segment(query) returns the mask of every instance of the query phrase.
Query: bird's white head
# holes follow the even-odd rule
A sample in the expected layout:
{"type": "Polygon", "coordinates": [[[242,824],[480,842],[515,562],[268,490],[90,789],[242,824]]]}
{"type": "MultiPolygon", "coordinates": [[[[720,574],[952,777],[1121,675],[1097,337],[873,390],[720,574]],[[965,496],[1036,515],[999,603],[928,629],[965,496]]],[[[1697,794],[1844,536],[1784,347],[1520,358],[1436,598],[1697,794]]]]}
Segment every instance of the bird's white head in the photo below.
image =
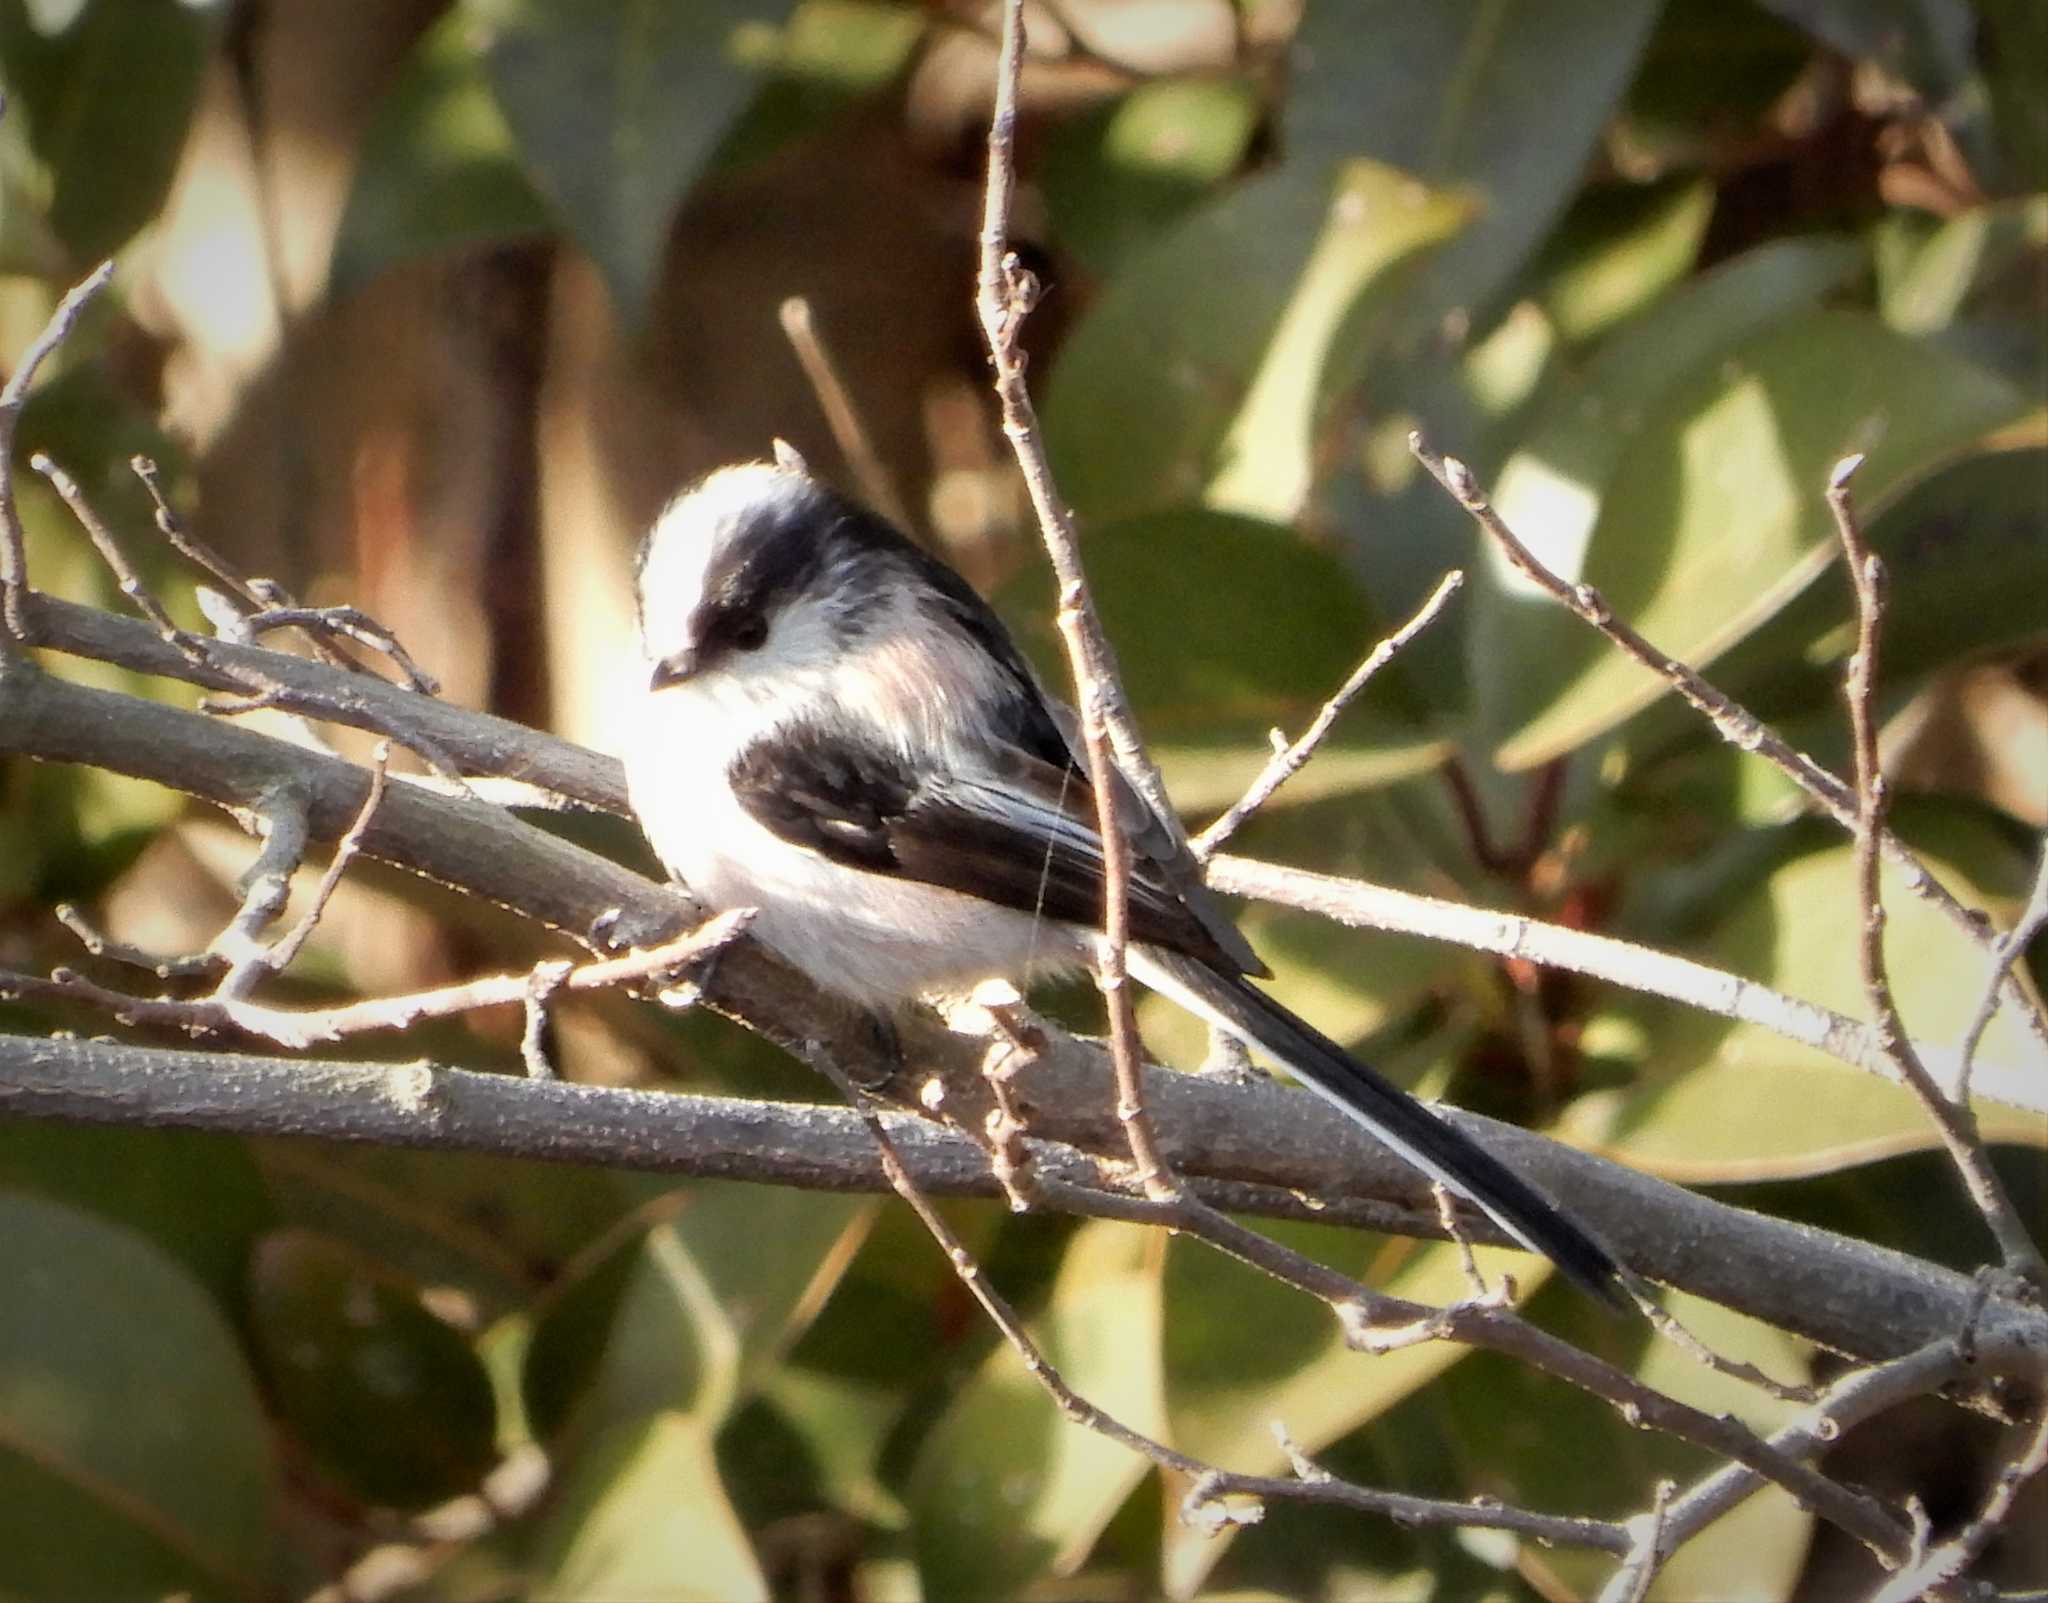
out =
{"type": "Polygon", "coordinates": [[[696,685],[730,691],[752,680],[800,676],[827,665],[844,649],[848,619],[860,597],[857,544],[845,538],[843,503],[809,477],[796,454],[779,447],[777,462],[746,462],[719,469],[679,494],[660,514],[642,549],[637,580],[641,634],[653,691],[696,685]]]}

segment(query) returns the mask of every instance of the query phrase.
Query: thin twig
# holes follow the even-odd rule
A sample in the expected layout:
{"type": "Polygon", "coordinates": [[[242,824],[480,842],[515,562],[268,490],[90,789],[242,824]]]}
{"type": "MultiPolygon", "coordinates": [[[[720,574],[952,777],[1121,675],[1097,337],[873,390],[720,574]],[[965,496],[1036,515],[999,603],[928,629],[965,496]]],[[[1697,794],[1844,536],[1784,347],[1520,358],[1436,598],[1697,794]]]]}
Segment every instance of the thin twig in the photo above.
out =
{"type": "Polygon", "coordinates": [[[131,457],[130,466],[153,501],[157,528],[175,551],[211,576],[250,611],[260,610],[264,604],[247,579],[236,567],[185,528],[170,506],[157,463],[146,455],[131,457]]]}
{"type": "Polygon", "coordinates": [[[1345,709],[1390,660],[1438,616],[1465,581],[1462,571],[1451,569],[1406,623],[1379,642],[1321,709],[1304,734],[1290,746],[1275,732],[1275,752],[1241,798],[1189,843],[1197,859],[1206,859],[1230,839],[1282,786],[1300,772],[1325,739],[1345,709]]]}
{"type": "Polygon", "coordinates": [[[1602,1597],[1617,1603],[1643,1603],[1662,1563],[1664,1534],[1671,1498],[1678,1488],[1672,1480],[1660,1477],[1653,1489],[1652,1506],[1648,1511],[1625,1522],[1631,1536],[1631,1547],[1602,1597]]]}
{"type": "Polygon", "coordinates": [[[2048,835],[2043,836],[2038,850],[2033,880],[2026,901],[2012,927],[1995,942],[1987,965],[1983,992],[1958,1049],[1958,1064],[1954,1078],[1956,1102],[1968,1104],[1976,1053],[1997,1007],[2000,990],[2008,972],[2043,928],[2048,928],[2048,835]]]}
{"type": "Polygon", "coordinates": [[[226,965],[226,959],[214,951],[169,958],[148,952],[139,947],[111,938],[89,921],[81,910],[70,902],[54,905],[53,914],[92,956],[150,972],[160,979],[205,977],[218,974],[226,965]]]}
{"type": "Polygon", "coordinates": [[[285,604],[267,607],[243,620],[245,639],[251,643],[272,630],[294,627],[311,634],[325,634],[347,639],[388,658],[404,674],[408,688],[421,695],[438,696],[440,683],[414,660],[390,629],[354,606],[311,607],[285,604]]]}
{"type": "MultiPolygon", "coordinates": [[[[1512,913],[1476,907],[1369,883],[1221,853],[1208,863],[1207,881],[1216,891],[1318,914],[1349,926],[1421,937],[1599,979],[1641,994],[1662,997],[1731,1021],[1756,1025],[1856,1068],[1896,1082],[1898,1073],[1869,1024],[1737,975],[1649,947],[1512,913]]],[[[2042,1089],[2013,1078],[1987,1093],[2036,1109],[2048,1108],[2042,1089]]],[[[1915,1043],[1925,1061],[1945,1063],[1953,1051],[1924,1041],[1915,1043]]]]}
{"type": "MultiPolygon", "coordinates": [[[[1410,451],[1490,537],[1517,570],[1633,660],[1666,682],[1732,745],[1770,761],[1845,829],[1856,828],[1857,802],[1853,788],[1797,750],[1689,666],[1665,654],[1616,614],[1611,605],[1590,583],[1568,583],[1542,563],[1506,523],[1464,463],[1436,453],[1419,433],[1410,433],[1410,451]]],[[[1959,902],[1896,835],[1886,831],[1879,837],[1883,851],[1903,873],[1908,889],[1941,911],[1976,943],[1989,944],[1994,937],[1983,915],[1959,902]]],[[[2048,1045],[2048,1020],[2014,978],[2006,976],[2005,992],[2036,1037],[2048,1045]]]]}
{"type": "Polygon", "coordinates": [[[74,478],[45,454],[37,451],[31,458],[31,467],[44,477],[69,509],[115,577],[119,589],[156,628],[166,642],[189,654],[192,648],[184,631],[180,630],[151,590],[147,587],[101,519],[90,506],[74,478]]]}
{"type": "Polygon", "coordinates": [[[1940,1586],[1959,1579],[1989,1543],[2006,1526],[2021,1487],[2048,1466],[2048,1405],[2042,1406],[2024,1435],[2017,1455],[1999,1469],[1990,1492],[1976,1516],[1953,1537],[1929,1549],[1917,1562],[1893,1577],[1872,1598],[1870,1603],[1911,1603],[1940,1586]]]}
{"type": "Polygon", "coordinates": [[[839,450],[853,472],[863,498],[902,530],[913,529],[907,507],[863,426],[848,389],[817,328],[809,301],[800,295],[784,299],[779,310],[779,320],[818,401],[839,450]]]}
{"type": "Polygon", "coordinates": [[[1781,1401],[1811,1404],[1819,1395],[1812,1385],[1780,1381],[1748,1361],[1736,1360],[1717,1352],[1652,1296],[1644,1286],[1632,1286],[1637,1304],[1658,1332],[1693,1359],[1715,1372],[1754,1386],[1781,1401]]]}
{"type": "MultiPolygon", "coordinates": [[[[1803,1459],[1824,1451],[1848,1429],[1917,1397],[1928,1395],[1968,1373],[1970,1367],[1953,1336],[1944,1336],[1901,1358],[1854,1371],[1832,1384],[1815,1405],[1771,1435],[1771,1444],[1784,1454],[1803,1459]]],[[[1659,1539],[1659,1561],[1769,1483],[1746,1464],[1728,1463],[1710,1472],[1668,1504],[1659,1539]]],[[[1625,1595],[1619,1573],[1602,1593],[1603,1603],[1618,1603],[1625,1595]]]]}
{"type": "MultiPolygon", "coordinates": [[[[357,1001],[328,1008],[283,1008],[253,1003],[224,989],[198,998],[139,997],[98,984],[61,966],[46,979],[0,971],[0,997],[18,996],[77,1002],[103,1010],[124,1024],[178,1029],[196,1035],[233,1032],[295,1050],[408,1029],[420,1022],[498,1006],[525,1006],[535,982],[532,973],[498,974],[419,992],[357,1001]]],[[[657,980],[706,957],[736,939],[751,921],[750,908],[727,911],[684,936],[654,947],[571,967],[560,984],[572,991],[584,992],[657,980]]]]}
{"type": "Polygon", "coordinates": [[[291,965],[320,920],[344,873],[360,851],[362,841],[386,793],[391,742],[381,740],[372,753],[370,784],[361,810],[338,842],[307,907],[297,924],[264,955],[263,966],[271,975],[280,975],[291,965]]]}
{"type": "Polygon", "coordinates": [[[14,651],[16,642],[26,643],[28,637],[25,605],[28,583],[25,536],[16,504],[12,467],[15,436],[27,395],[39,367],[72,331],[90,300],[106,285],[114,270],[112,259],[104,261],[62,298],[45,326],[24,353],[4,387],[0,387],[0,622],[4,622],[5,638],[0,640],[0,654],[14,651]]]}
{"type": "Polygon", "coordinates": [[[555,1079],[555,1072],[546,1051],[546,1031],[550,1001],[574,971],[574,964],[566,960],[538,963],[527,977],[524,999],[524,1017],[521,1041],[521,1057],[528,1077],[537,1080],[555,1079]]]}
{"type": "Polygon", "coordinates": [[[1472,1245],[1460,1225],[1455,1200],[1451,1192],[1440,1182],[1432,1180],[1431,1189],[1446,1237],[1455,1245],[1465,1279],[1472,1295],[1484,1299],[1492,1294],[1478,1265],[1472,1245]]]}
{"type": "Polygon", "coordinates": [[[1880,1040],[1901,1078],[1924,1107],[1999,1246],[2006,1268],[2048,1288],[2048,1268],[1988,1158],[1970,1105],[1946,1096],[1915,1050],[1897,1006],[1884,951],[1885,912],[1880,879],[1880,843],[1884,832],[1889,788],[1880,768],[1875,701],[1884,608],[1885,569],[1866,544],[1853,508],[1850,483],[1863,458],[1853,455],[1838,462],[1831,475],[1826,496],[1846,557],[1855,597],[1858,640],[1846,673],[1845,691],[1854,745],[1857,805],[1854,858],[1860,915],[1859,961],[1880,1040]]]}
{"type": "MultiPolygon", "coordinates": [[[[1089,592],[1070,515],[1053,488],[1026,380],[1020,337],[1022,323],[1035,301],[1038,286],[1008,249],[1008,223],[1015,184],[1015,128],[1024,39],[1023,0],[1006,0],[991,127],[977,304],[990,352],[1005,431],[1019,462],[1059,585],[1058,623],[1076,683],[1086,760],[1104,855],[1105,921],[1096,949],[1097,977],[1109,1016],[1119,1107],[1141,1181],[1150,1195],[1170,1197],[1177,1188],[1143,1101],[1141,1054],[1126,973],[1131,847],[1118,814],[1119,776],[1110,729],[1119,712],[1132,752],[1142,752],[1130,724],[1104,631],[1089,592]]],[[[1162,794],[1150,800],[1168,828],[1176,828],[1162,794]]]]}
{"type": "MultiPolygon", "coordinates": [[[[1599,1520],[1552,1516],[1493,1503],[1463,1503],[1384,1492],[1341,1481],[1322,1472],[1296,1478],[1243,1476],[1201,1462],[1129,1426],[1076,1392],[1039,1346],[1023,1322],[916,1183],[870,1098],[827,1058],[817,1063],[866,1125],[888,1181],[943,1250],[954,1273],[1064,1417],[1164,1467],[1195,1479],[1188,1508],[1229,1496],[1279,1498],[1349,1507],[1417,1525],[1474,1526],[1514,1530],[1540,1540],[1620,1552],[1627,1541],[1619,1527],[1599,1520]]],[[[1161,1200],[1157,1205],[1178,1209],[1180,1202],[1161,1200]]]]}
{"type": "Polygon", "coordinates": [[[260,935],[282,914],[289,897],[291,881],[304,860],[310,832],[309,800],[302,785],[288,782],[269,787],[256,810],[264,831],[263,845],[240,880],[241,903],[236,913],[212,945],[229,963],[214,997],[223,1002],[244,997],[255,982],[269,972],[265,962],[269,948],[260,935]]]}

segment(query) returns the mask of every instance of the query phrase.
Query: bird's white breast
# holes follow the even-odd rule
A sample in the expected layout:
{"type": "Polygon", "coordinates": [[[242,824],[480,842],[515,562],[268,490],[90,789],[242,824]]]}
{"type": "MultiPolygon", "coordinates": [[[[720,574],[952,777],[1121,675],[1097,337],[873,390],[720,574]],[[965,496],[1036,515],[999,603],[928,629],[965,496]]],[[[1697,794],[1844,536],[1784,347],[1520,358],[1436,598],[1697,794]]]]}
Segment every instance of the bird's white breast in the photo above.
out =
{"type": "Polygon", "coordinates": [[[693,684],[651,694],[635,745],[624,755],[632,804],[657,854],[694,897],[714,910],[749,906],[759,909],[754,935],[825,988],[872,1006],[968,985],[994,975],[1017,976],[1085,961],[1085,948],[1072,928],[941,888],[849,867],[771,833],[742,809],[725,777],[744,737],[802,712],[800,705],[765,705],[752,694],[744,711],[729,702],[746,691],[729,679],[723,684],[693,684]]]}

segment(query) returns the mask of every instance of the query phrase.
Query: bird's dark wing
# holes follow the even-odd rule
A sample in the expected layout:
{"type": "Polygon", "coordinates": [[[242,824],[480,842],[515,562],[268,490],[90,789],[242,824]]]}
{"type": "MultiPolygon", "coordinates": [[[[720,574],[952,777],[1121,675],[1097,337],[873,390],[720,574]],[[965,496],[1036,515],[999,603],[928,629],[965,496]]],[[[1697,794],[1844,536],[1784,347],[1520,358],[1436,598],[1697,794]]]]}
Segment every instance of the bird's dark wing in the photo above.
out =
{"type": "MultiPolygon", "coordinates": [[[[883,745],[809,723],[784,727],[750,746],[735,759],[726,775],[740,806],[769,832],[848,866],[955,890],[1006,907],[1096,929],[1103,920],[1105,872],[1092,792],[1082,774],[1015,749],[1005,751],[987,773],[916,774],[901,756],[883,745]]],[[[1127,897],[1132,938],[1186,954],[1235,973],[1239,967],[1151,864],[1136,860],[1127,897]]]]}

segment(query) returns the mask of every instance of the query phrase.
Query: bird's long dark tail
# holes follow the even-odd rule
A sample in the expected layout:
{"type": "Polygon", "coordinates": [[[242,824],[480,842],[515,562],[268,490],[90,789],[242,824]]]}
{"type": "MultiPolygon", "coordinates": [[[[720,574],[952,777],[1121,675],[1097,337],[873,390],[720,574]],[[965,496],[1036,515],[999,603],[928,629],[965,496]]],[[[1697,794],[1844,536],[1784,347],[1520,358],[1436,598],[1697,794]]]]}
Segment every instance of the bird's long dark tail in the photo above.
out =
{"type": "Polygon", "coordinates": [[[1580,1224],[1482,1146],[1245,979],[1226,975],[1178,953],[1135,947],[1129,952],[1130,969],[1142,982],[1270,1056],[1418,1169],[1479,1207],[1519,1243],[1554,1262],[1574,1283],[1610,1304],[1621,1304],[1617,1284],[1620,1272],[1612,1255],[1580,1224]]]}

